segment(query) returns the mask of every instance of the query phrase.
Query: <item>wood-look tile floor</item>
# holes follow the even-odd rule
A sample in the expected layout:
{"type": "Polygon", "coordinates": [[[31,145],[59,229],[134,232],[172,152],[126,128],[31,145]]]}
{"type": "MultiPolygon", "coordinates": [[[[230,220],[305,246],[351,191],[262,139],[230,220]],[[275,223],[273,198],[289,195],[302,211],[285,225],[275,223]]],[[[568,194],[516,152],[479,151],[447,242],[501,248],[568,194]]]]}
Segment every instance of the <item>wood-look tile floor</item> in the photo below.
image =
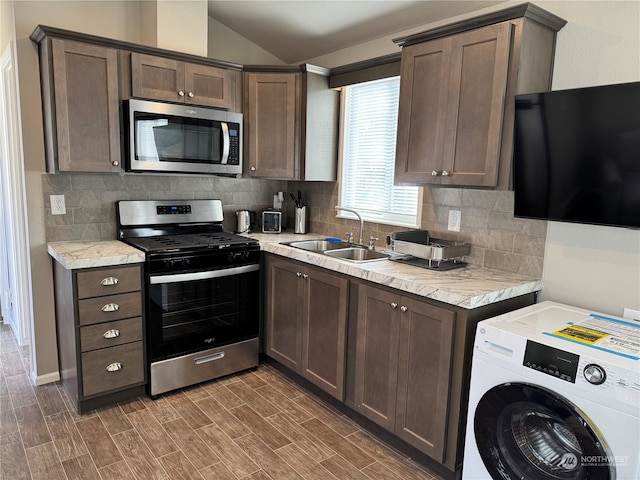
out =
{"type": "Polygon", "coordinates": [[[438,478],[405,457],[389,448],[317,397],[295,384],[268,365],[261,365],[258,369],[168,394],[155,401],[145,397],[78,416],[58,383],[33,387],[28,378],[28,350],[17,346],[8,327],[0,324],[0,480],[32,479],[63,480],[186,479],[246,480],[280,479],[419,480],[438,478]]]}

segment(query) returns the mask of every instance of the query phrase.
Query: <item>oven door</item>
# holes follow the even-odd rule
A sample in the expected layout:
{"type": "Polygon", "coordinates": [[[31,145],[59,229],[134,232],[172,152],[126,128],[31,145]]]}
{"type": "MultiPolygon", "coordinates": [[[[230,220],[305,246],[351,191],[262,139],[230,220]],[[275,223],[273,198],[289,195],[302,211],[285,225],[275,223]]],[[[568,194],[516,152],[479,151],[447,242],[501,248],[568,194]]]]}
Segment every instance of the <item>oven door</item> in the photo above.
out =
{"type": "Polygon", "coordinates": [[[147,296],[147,316],[150,360],[153,362],[257,337],[259,329],[259,264],[251,264],[214,270],[158,275],[150,275],[147,296]]]}

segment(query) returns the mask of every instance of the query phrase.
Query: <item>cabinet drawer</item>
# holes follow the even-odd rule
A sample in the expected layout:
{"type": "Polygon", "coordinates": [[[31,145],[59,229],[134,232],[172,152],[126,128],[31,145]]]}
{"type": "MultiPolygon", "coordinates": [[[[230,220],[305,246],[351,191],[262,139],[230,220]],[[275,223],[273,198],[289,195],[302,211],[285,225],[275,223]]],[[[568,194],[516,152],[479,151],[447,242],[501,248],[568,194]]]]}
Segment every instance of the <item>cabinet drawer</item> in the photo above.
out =
{"type": "Polygon", "coordinates": [[[80,326],[128,318],[141,316],[142,312],[141,299],[141,293],[139,292],[80,300],[78,302],[78,316],[80,326]]]}
{"type": "Polygon", "coordinates": [[[82,353],[82,370],[83,392],[84,396],[89,396],[134,384],[144,382],[143,345],[141,341],[113,347],[82,353]],[[108,366],[113,366],[114,371],[107,371],[108,366]]]}
{"type": "Polygon", "coordinates": [[[78,299],[93,297],[116,294],[135,291],[141,289],[141,278],[140,267],[118,267],[120,268],[105,269],[89,271],[82,271],[77,274],[77,287],[78,299]]]}
{"type": "Polygon", "coordinates": [[[81,327],[80,331],[81,347],[82,352],[105,348],[142,340],[142,317],[135,318],[81,327]]]}

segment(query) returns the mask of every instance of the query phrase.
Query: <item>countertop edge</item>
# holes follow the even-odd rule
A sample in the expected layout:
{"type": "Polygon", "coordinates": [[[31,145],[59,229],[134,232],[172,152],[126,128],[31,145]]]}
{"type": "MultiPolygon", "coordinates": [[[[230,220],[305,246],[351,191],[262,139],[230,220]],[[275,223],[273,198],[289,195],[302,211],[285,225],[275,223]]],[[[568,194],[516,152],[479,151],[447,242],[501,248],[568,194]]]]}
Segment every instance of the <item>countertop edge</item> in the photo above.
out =
{"type": "Polygon", "coordinates": [[[375,262],[364,264],[357,264],[294,248],[280,243],[300,239],[325,238],[321,235],[293,235],[281,234],[277,237],[266,234],[250,234],[246,236],[258,240],[263,251],[299,261],[357,278],[469,310],[481,307],[541,290],[542,280],[521,275],[493,270],[471,265],[463,269],[446,272],[437,272],[419,269],[416,267],[386,262],[375,262]],[[422,278],[416,279],[416,275],[422,278]]]}
{"type": "Polygon", "coordinates": [[[117,240],[109,240],[107,241],[73,241],[51,242],[47,243],[47,250],[50,256],[66,269],[79,269],[142,263],[145,261],[145,253],[131,246],[117,240]]]}

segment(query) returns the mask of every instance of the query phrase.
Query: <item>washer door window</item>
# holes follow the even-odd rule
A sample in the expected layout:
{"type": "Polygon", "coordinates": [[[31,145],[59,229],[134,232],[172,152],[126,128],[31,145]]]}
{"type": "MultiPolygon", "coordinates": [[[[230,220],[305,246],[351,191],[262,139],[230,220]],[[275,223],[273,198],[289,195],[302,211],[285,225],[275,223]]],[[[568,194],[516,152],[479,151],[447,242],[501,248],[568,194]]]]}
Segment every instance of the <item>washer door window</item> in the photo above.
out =
{"type": "Polygon", "coordinates": [[[615,480],[613,460],[606,443],[597,430],[575,405],[550,391],[533,385],[512,383],[494,387],[483,396],[477,406],[474,419],[474,430],[477,447],[485,466],[493,479],[500,480],[514,479],[541,480],[557,479],[564,480],[582,479],[597,480],[615,480]]]}

